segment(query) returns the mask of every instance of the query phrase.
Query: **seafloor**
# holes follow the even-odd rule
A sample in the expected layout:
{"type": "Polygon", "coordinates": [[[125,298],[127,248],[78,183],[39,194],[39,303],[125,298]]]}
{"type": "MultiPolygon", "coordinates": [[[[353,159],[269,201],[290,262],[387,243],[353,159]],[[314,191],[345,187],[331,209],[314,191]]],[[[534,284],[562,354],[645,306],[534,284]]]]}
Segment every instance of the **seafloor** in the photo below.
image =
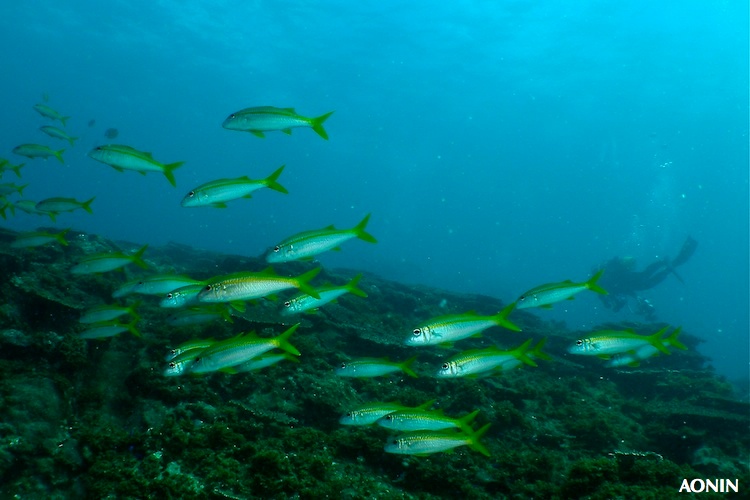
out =
{"type": "MultiPolygon", "coordinates": [[[[281,318],[278,302],[261,301],[232,322],[177,328],[164,323],[169,312],[159,308],[155,297],[141,297],[141,339],[126,333],[105,340],[80,340],[80,311],[94,305],[112,302],[111,291],[141,270],[75,277],[69,269],[83,254],[113,249],[132,251],[139,245],[111,242],[94,235],[69,233],[69,247],[56,245],[30,250],[11,250],[12,231],[0,231],[0,270],[4,279],[0,294],[0,498],[617,498],[675,498],[683,478],[739,478],[741,491],[749,489],[750,409],[696,350],[699,340],[688,330],[680,338],[690,349],[651,359],[638,368],[606,369],[601,360],[565,355],[567,345],[584,333],[565,330],[565,325],[543,322],[535,314],[515,310],[510,318],[524,329],[520,334],[497,328],[450,349],[405,347],[401,342],[420,321],[451,312],[495,313],[504,305],[494,298],[404,285],[366,274],[360,284],[370,297],[345,296],[314,314],[305,314],[291,342],[302,352],[299,363],[284,362],[256,373],[163,377],[167,349],[194,337],[225,338],[252,328],[262,335],[277,334],[297,319],[281,318]],[[479,408],[474,427],[493,424],[484,439],[491,459],[466,447],[426,457],[391,455],[382,450],[390,431],[377,427],[346,427],[337,422],[345,409],[370,401],[396,401],[415,406],[432,399],[449,415],[460,416],[479,408]],[[553,359],[490,378],[445,380],[430,376],[451,353],[495,342],[507,348],[544,336],[553,359]],[[349,357],[386,356],[400,361],[418,353],[417,379],[401,376],[370,379],[338,378],[333,369],[349,357]]],[[[217,254],[172,244],[145,252],[153,273],[176,272],[200,279],[236,271],[262,269],[266,265],[254,258],[217,254]]],[[[356,271],[324,270],[315,282],[345,283],[356,271]]],[[[295,275],[312,267],[310,263],[277,266],[279,274],[295,275]]],[[[664,325],[627,325],[645,333],[664,325]]],[[[727,495],[703,494],[702,498],[723,498],[727,495]]]]}

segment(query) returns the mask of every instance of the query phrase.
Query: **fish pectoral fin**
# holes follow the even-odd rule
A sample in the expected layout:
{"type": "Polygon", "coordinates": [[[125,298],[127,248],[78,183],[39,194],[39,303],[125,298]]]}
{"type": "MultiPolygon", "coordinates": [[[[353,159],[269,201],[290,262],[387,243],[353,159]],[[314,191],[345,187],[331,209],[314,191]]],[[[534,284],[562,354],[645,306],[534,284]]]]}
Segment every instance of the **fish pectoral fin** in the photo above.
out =
{"type": "Polygon", "coordinates": [[[222,208],[220,209],[227,208],[227,204],[222,202],[217,202],[219,203],[211,203],[209,206],[216,208],[222,208]]]}
{"type": "Polygon", "coordinates": [[[330,250],[332,251],[341,251],[341,248],[339,247],[335,247],[330,250]]]}
{"type": "Polygon", "coordinates": [[[576,297],[572,296],[566,299],[567,300],[574,300],[575,298],[576,297]]]}
{"type": "Polygon", "coordinates": [[[116,166],[112,166],[116,171],[120,172],[124,172],[124,169],[120,167],[116,166]]]}
{"type": "Polygon", "coordinates": [[[246,310],[246,304],[242,301],[233,301],[229,303],[231,308],[243,314],[246,310]]]}
{"type": "Polygon", "coordinates": [[[542,308],[547,309],[552,309],[552,304],[545,304],[538,307],[542,308]]]}
{"type": "Polygon", "coordinates": [[[258,130],[250,130],[249,132],[254,135],[261,138],[264,138],[265,136],[262,131],[258,130]]]}
{"type": "Polygon", "coordinates": [[[284,134],[290,135],[292,134],[292,130],[290,129],[282,129],[281,132],[286,133],[284,134]]]}

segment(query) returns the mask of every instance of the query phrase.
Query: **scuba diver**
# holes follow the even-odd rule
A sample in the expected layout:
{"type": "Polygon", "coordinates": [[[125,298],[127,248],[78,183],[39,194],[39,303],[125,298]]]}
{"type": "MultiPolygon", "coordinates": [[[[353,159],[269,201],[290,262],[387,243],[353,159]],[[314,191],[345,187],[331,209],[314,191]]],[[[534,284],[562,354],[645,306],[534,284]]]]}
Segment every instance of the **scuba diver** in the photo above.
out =
{"type": "Polygon", "coordinates": [[[679,253],[674,259],[665,259],[654,262],[641,271],[636,271],[636,261],[632,258],[615,257],[598,267],[595,271],[606,269],[599,284],[608,291],[609,295],[598,295],[606,307],[618,313],[625,305],[629,305],[629,299],[634,299],[635,306],[634,312],[643,316],[650,321],[656,320],[655,312],[652,304],[646,299],[640,296],[639,292],[653,288],[665,280],[672,273],[681,283],[685,283],[676,271],[677,268],[689,260],[695,252],[698,242],[688,235],[679,253]]]}

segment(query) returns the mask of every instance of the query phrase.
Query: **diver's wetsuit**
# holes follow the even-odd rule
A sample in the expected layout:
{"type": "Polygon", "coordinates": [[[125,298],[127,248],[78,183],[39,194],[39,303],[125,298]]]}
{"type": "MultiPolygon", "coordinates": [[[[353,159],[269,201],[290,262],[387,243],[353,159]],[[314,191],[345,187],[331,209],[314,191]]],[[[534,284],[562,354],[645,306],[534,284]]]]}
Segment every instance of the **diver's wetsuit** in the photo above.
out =
{"type": "Polygon", "coordinates": [[[647,309],[649,317],[653,312],[649,302],[639,298],[637,292],[653,288],[665,280],[670,274],[674,274],[677,279],[684,283],[682,279],[676,272],[676,268],[688,261],[694,253],[697,247],[697,241],[688,236],[681,249],[680,253],[673,260],[665,259],[654,262],[641,271],[634,271],[623,258],[615,257],[598,268],[606,269],[599,283],[609,294],[599,296],[605,306],[616,312],[628,304],[628,296],[638,300],[639,310],[644,303],[648,305],[647,309]]]}

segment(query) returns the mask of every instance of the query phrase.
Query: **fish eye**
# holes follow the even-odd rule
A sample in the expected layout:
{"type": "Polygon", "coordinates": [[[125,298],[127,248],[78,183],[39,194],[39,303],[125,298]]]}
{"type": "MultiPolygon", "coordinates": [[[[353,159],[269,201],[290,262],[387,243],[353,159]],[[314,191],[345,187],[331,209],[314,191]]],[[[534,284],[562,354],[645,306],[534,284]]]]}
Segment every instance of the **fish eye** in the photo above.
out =
{"type": "Polygon", "coordinates": [[[442,365],[442,369],[445,370],[449,368],[449,367],[448,363],[443,363],[442,365]]]}
{"type": "Polygon", "coordinates": [[[176,364],[174,362],[170,362],[169,364],[169,368],[176,368],[176,364]]]}
{"type": "Polygon", "coordinates": [[[397,439],[394,439],[392,442],[393,445],[398,445],[399,443],[397,439]]]}
{"type": "Polygon", "coordinates": [[[143,281],[139,281],[137,284],[137,286],[143,285],[146,283],[143,281]]]}
{"type": "Polygon", "coordinates": [[[290,301],[286,301],[285,303],[284,301],[284,305],[285,307],[289,307],[291,306],[291,302],[290,301]]]}
{"type": "Polygon", "coordinates": [[[210,285],[206,285],[206,288],[205,286],[204,290],[209,291],[213,289],[212,285],[208,284],[210,285]]]}
{"type": "Polygon", "coordinates": [[[390,414],[389,414],[384,417],[388,420],[392,420],[393,418],[394,417],[390,414]]]}
{"type": "Polygon", "coordinates": [[[195,195],[195,191],[192,191],[188,193],[189,198],[190,197],[193,197],[195,195]]]}
{"type": "Polygon", "coordinates": [[[280,250],[280,246],[275,246],[273,250],[275,252],[279,252],[280,250]]]}
{"type": "Polygon", "coordinates": [[[166,294],[166,298],[169,299],[173,298],[173,294],[171,292],[166,294]]]}
{"type": "Polygon", "coordinates": [[[583,344],[583,340],[581,339],[579,339],[576,341],[576,345],[579,346],[583,344]]]}
{"type": "Polygon", "coordinates": [[[346,363],[341,363],[341,366],[339,367],[343,368],[341,369],[346,368],[347,364],[346,366],[346,363]]]}
{"type": "Polygon", "coordinates": [[[413,330],[413,334],[416,336],[417,336],[421,334],[421,329],[417,328],[413,330]]]}
{"type": "Polygon", "coordinates": [[[351,412],[347,412],[346,415],[347,417],[351,417],[352,415],[352,413],[351,412]]]}
{"type": "Polygon", "coordinates": [[[521,295],[523,296],[519,297],[518,301],[524,301],[526,297],[527,296],[521,295]]]}

